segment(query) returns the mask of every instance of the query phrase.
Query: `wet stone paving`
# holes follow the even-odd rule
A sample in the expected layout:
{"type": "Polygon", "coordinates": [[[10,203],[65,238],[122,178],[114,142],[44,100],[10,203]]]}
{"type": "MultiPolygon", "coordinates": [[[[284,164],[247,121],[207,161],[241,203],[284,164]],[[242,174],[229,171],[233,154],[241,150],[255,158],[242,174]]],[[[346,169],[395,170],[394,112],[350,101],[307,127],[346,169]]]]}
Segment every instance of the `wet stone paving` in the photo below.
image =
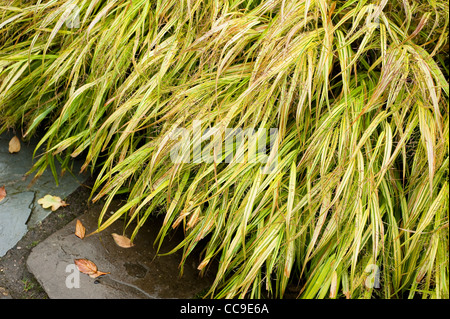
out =
{"type": "MultiPolygon", "coordinates": [[[[21,142],[21,148],[19,152],[15,153],[9,153],[9,142],[15,135],[11,132],[0,134],[0,187],[4,186],[6,191],[7,195],[0,203],[0,257],[4,256],[25,234],[29,227],[33,227],[40,222],[51,213],[51,209],[44,209],[36,202],[41,198],[48,194],[64,198],[76,190],[87,177],[86,173],[74,175],[67,173],[62,176],[58,176],[58,186],[50,170],[45,171],[43,175],[32,183],[33,177],[33,173],[25,178],[25,174],[31,169],[33,162],[33,153],[39,140],[34,138],[29,142],[21,142]]],[[[78,173],[82,164],[81,162],[75,162],[73,172],[78,173]]],[[[56,162],[58,173],[60,169],[56,162]]],[[[40,152],[36,152],[37,157],[40,152]]]]}
{"type": "MultiPolygon", "coordinates": [[[[77,214],[76,218],[61,228],[52,231],[50,235],[33,247],[28,255],[24,256],[26,267],[42,288],[50,299],[125,299],[196,298],[204,293],[214,280],[213,275],[217,265],[213,264],[206,274],[201,275],[197,267],[201,261],[200,254],[202,248],[195,249],[188,257],[184,264],[182,277],[180,275],[180,263],[182,259],[183,250],[164,256],[159,256],[154,244],[162,223],[163,216],[150,217],[136,236],[133,247],[125,249],[117,246],[113,239],[112,234],[124,232],[123,224],[119,220],[100,233],[81,239],[74,235],[76,221],[80,220],[86,228],[87,233],[94,231],[98,226],[98,218],[103,205],[93,205],[77,214]],[[91,260],[101,270],[109,274],[96,278],[92,278],[76,270],[74,262],[77,258],[91,260]]],[[[30,233],[47,221],[58,212],[42,208],[38,200],[48,194],[64,198],[82,193],[79,187],[90,177],[84,174],[72,175],[67,173],[60,177],[58,186],[50,170],[48,170],[32,184],[33,175],[25,176],[32,166],[32,156],[39,139],[21,143],[21,150],[17,153],[9,153],[9,141],[14,137],[14,133],[5,133],[0,136],[0,187],[5,187],[6,195],[0,202],[0,261],[11,256],[15,246],[25,235],[30,233]]],[[[161,246],[159,253],[168,253],[184,239],[182,230],[177,230],[161,246]]],[[[114,199],[109,208],[110,215],[123,205],[123,200],[114,199]]],[[[8,285],[0,283],[0,299],[8,297],[8,285]]],[[[73,173],[79,172],[83,162],[74,162],[73,173]]],[[[68,210],[76,209],[74,203],[69,203],[68,210]]]]}

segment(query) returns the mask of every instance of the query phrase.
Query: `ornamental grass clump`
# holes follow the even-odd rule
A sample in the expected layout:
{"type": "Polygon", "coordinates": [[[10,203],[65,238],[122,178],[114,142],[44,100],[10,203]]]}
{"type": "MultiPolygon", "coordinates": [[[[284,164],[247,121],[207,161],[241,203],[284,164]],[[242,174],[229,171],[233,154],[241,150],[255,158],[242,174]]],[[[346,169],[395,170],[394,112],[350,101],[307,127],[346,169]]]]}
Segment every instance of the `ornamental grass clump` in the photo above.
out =
{"type": "Polygon", "coordinates": [[[308,0],[154,0],[53,0],[33,1],[3,0],[0,5],[0,132],[15,128],[27,139],[42,130],[44,134],[38,145],[46,150],[38,154],[32,173],[37,177],[49,168],[56,175],[55,160],[70,171],[73,157],[84,158],[83,169],[97,172],[92,200],[107,199],[99,219],[99,232],[123,217],[133,239],[151,214],[163,214],[165,220],[155,243],[157,248],[173,228],[183,228],[186,238],[173,250],[184,250],[181,264],[197,245],[205,246],[198,269],[205,272],[214,260],[220,261],[207,297],[220,298],[284,297],[288,284],[298,288],[298,298],[449,298],[449,210],[449,137],[448,34],[449,10],[447,1],[376,0],[348,1],[308,0]],[[277,131],[274,139],[267,137],[266,161],[251,161],[247,151],[254,147],[255,138],[245,138],[223,153],[212,149],[227,137],[227,128],[277,131]],[[172,155],[179,142],[172,134],[178,128],[190,133],[182,148],[183,161],[175,161],[172,155]],[[112,215],[104,214],[116,194],[127,194],[128,202],[112,215]],[[199,146],[211,155],[208,160],[194,152],[199,146]],[[214,137],[203,137],[207,129],[214,129],[214,137]]]}

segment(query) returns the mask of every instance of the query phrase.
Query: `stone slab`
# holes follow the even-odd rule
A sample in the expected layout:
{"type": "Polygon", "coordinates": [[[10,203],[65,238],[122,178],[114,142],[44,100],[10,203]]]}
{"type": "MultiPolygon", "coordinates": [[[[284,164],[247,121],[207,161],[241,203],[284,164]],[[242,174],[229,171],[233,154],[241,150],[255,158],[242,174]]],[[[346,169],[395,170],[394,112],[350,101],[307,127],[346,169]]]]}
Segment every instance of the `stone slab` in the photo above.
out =
{"type": "MultiPolygon", "coordinates": [[[[7,132],[0,135],[0,186],[5,185],[8,194],[19,193],[25,191],[30,191],[35,193],[35,200],[32,208],[32,212],[27,224],[29,227],[34,226],[41,221],[51,213],[51,209],[45,209],[38,205],[37,200],[48,194],[50,194],[64,198],[69,195],[74,191],[88,178],[88,174],[78,174],[82,165],[82,160],[74,160],[73,175],[67,171],[64,175],[58,174],[58,185],[49,167],[38,179],[31,183],[34,175],[24,176],[32,167],[36,159],[33,162],[33,154],[40,138],[33,138],[28,142],[21,142],[21,150],[17,153],[10,154],[8,150],[9,141],[15,135],[11,132],[7,132]]],[[[56,171],[61,174],[61,168],[58,162],[55,161],[56,171]]],[[[36,157],[42,153],[42,149],[36,152],[36,157]]]]}
{"type": "MultiPolygon", "coordinates": [[[[21,150],[17,153],[10,154],[8,148],[9,142],[14,135],[12,132],[7,132],[0,135],[0,186],[5,186],[7,194],[6,198],[0,202],[0,257],[4,256],[9,249],[13,247],[26,233],[28,227],[36,226],[40,222],[52,213],[51,209],[45,209],[36,201],[48,194],[65,198],[73,192],[88,178],[88,174],[81,174],[73,175],[68,172],[63,175],[58,177],[58,185],[50,169],[44,172],[42,176],[31,183],[34,175],[24,176],[32,168],[33,162],[33,153],[39,141],[39,138],[34,138],[29,142],[21,142],[21,150]]],[[[79,172],[82,164],[81,161],[74,161],[74,172],[79,172]]],[[[59,163],[55,163],[57,172],[62,172],[59,163]]]]}
{"type": "MultiPolygon", "coordinates": [[[[209,271],[203,276],[199,276],[199,272],[196,268],[201,261],[196,250],[186,261],[181,278],[179,267],[182,251],[165,256],[157,256],[155,248],[153,244],[162,222],[161,219],[150,217],[138,234],[135,240],[135,246],[128,248],[122,248],[116,245],[111,234],[115,233],[122,234],[124,222],[118,221],[102,232],[80,239],[74,235],[76,220],[72,221],[65,227],[58,231],[36,246],[29,255],[27,262],[28,268],[34,275],[51,299],[99,299],[192,298],[210,286],[213,280],[211,275],[215,271],[209,271]],[[111,273],[95,279],[79,272],[74,266],[74,259],[88,259],[96,264],[99,271],[111,273]]],[[[79,218],[88,233],[95,231],[100,210],[90,210],[79,218]]],[[[161,247],[160,253],[169,251],[183,239],[182,233],[177,233],[171,237],[170,241],[165,241],[161,247]]],[[[133,227],[126,231],[126,235],[130,236],[133,227]]]]}
{"type": "Polygon", "coordinates": [[[8,250],[14,246],[27,232],[27,227],[26,223],[29,217],[35,196],[34,192],[23,192],[9,195],[0,202],[0,257],[4,256],[8,250]]]}

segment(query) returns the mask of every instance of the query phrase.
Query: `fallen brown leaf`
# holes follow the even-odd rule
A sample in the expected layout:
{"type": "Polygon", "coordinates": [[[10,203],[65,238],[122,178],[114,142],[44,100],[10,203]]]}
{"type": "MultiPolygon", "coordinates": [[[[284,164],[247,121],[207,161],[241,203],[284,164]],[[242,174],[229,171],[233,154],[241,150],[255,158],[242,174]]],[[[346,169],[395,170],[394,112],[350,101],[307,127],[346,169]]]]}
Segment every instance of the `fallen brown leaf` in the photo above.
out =
{"type": "Polygon", "coordinates": [[[12,153],[16,153],[20,151],[21,147],[20,141],[17,136],[15,136],[10,140],[9,145],[9,152],[12,153]]]}
{"type": "Polygon", "coordinates": [[[112,235],[116,244],[121,247],[124,248],[129,248],[134,246],[130,239],[124,236],[116,234],[117,233],[112,233],[112,235]]]}
{"type": "Polygon", "coordinates": [[[90,276],[96,273],[97,273],[98,269],[96,265],[92,261],[85,259],[75,259],[74,261],[79,271],[90,276]]]}
{"type": "Polygon", "coordinates": [[[75,235],[80,238],[83,239],[85,237],[85,233],[86,229],[85,228],[79,219],[76,223],[75,235]]]}
{"type": "Polygon", "coordinates": [[[5,186],[1,186],[3,187],[0,187],[0,202],[5,198],[7,194],[6,195],[6,191],[5,186]]]}
{"type": "Polygon", "coordinates": [[[51,207],[52,212],[53,211],[56,211],[59,207],[63,207],[68,205],[67,203],[62,200],[61,199],[60,197],[49,195],[45,195],[44,197],[38,200],[38,203],[41,204],[43,208],[47,208],[51,207]]]}
{"type": "Polygon", "coordinates": [[[98,271],[96,264],[91,261],[87,259],[75,259],[74,262],[77,267],[79,271],[90,276],[92,278],[96,278],[103,275],[109,274],[109,272],[104,272],[98,271]]]}

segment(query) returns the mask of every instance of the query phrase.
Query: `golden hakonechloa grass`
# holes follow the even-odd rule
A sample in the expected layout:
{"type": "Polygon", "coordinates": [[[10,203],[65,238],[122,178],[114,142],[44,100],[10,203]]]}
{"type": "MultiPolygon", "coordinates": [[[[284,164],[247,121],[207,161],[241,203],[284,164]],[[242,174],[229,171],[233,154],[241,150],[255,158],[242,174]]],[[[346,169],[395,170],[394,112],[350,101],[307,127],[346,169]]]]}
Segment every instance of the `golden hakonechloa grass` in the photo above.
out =
{"type": "MultiPolygon", "coordinates": [[[[125,215],[127,227],[133,227],[132,240],[151,214],[163,214],[165,220],[155,243],[158,247],[173,227],[183,227],[186,237],[174,250],[183,249],[183,261],[198,244],[205,247],[199,267],[204,272],[214,259],[220,262],[208,297],[283,297],[289,284],[298,287],[300,298],[448,298],[449,111],[448,30],[449,12],[448,1],[418,1],[238,0],[132,0],[55,0],[33,1],[6,0],[0,6],[0,132],[12,128],[21,129],[25,139],[40,131],[45,132],[39,144],[47,150],[39,155],[33,172],[38,176],[48,167],[56,174],[55,159],[68,169],[74,156],[86,159],[83,168],[98,172],[92,199],[106,198],[105,208],[99,217],[100,231],[125,215]],[[201,128],[277,128],[275,172],[261,174],[262,163],[249,161],[224,163],[225,155],[213,154],[220,163],[187,161],[175,164],[169,156],[174,143],[168,137],[174,126],[193,131],[194,120],[201,120],[201,128]],[[113,196],[128,193],[129,201],[112,215],[104,215],[113,196]],[[69,17],[80,24],[66,23],[69,17]]],[[[215,138],[204,145],[215,145],[215,138]]],[[[195,138],[188,146],[193,150],[195,138]]]]}

